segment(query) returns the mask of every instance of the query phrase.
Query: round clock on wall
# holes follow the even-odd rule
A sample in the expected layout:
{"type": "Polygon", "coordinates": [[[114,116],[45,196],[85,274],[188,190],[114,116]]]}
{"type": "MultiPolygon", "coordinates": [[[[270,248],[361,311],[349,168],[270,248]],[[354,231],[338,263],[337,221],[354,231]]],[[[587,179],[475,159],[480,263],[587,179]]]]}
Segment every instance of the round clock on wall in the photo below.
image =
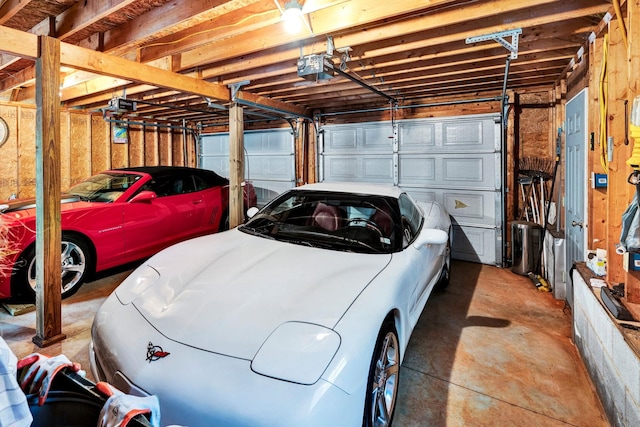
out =
{"type": "Polygon", "coordinates": [[[0,117],[0,146],[1,146],[5,143],[8,138],[9,134],[9,128],[5,120],[0,117]]]}

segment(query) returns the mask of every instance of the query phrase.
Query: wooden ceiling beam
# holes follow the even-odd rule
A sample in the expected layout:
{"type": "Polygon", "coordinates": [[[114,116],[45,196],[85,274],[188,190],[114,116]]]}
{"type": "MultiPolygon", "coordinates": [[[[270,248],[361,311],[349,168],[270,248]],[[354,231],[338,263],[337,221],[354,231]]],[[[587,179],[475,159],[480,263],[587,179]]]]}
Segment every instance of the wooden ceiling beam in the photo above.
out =
{"type": "Polygon", "coordinates": [[[61,60],[62,64],[76,69],[128,80],[135,82],[170,88],[223,100],[229,99],[229,93],[227,88],[222,86],[147,65],[132,62],[112,55],[108,55],[65,43],[61,43],[61,60]]]}
{"type": "MultiPolygon", "coordinates": [[[[447,52],[446,44],[441,47],[441,43],[461,43],[468,35],[477,34],[478,30],[470,30],[466,33],[460,34],[460,26],[450,26],[449,34],[438,34],[438,32],[421,32],[416,36],[415,49],[411,49],[413,46],[407,44],[406,38],[393,47],[380,51],[365,51],[366,56],[353,59],[369,64],[376,64],[378,60],[376,55],[380,54],[382,58],[395,55],[396,58],[403,58],[407,63],[428,54],[430,49],[436,55],[443,56],[442,52],[447,52]],[[425,47],[424,40],[429,40],[429,46],[425,47]],[[397,53],[397,49],[403,49],[401,53],[397,53]]],[[[566,10],[562,8],[553,10],[555,18],[563,22],[556,22],[548,23],[542,19],[535,18],[531,20],[529,12],[522,12],[523,18],[528,18],[527,25],[536,26],[535,34],[542,34],[540,27],[549,27],[553,33],[551,26],[568,25],[563,21],[566,17],[566,10]]],[[[255,58],[247,58],[248,60],[221,66],[216,70],[210,68],[203,70],[203,77],[208,78],[220,72],[228,71],[230,66],[235,66],[249,63],[249,59],[254,61],[250,65],[256,67],[260,66],[259,57],[256,53],[255,58]]],[[[344,41],[340,45],[354,45],[365,40],[356,40],[358,36],[351,35],[334,38],[337,42],[344,41]]],[[[494,25],[486,30],[486,34],[498,29],[505,17],[495,17],[493,21],[487,19],[482,22],[494,25]]],[[[364,37],[374,41],[370,45],[380,45],[379,34],[373,35],[367,31],[364,37]]],[[[287,53],[279,52],[269,55],[272,61],[274,54],[285,58],[287,53]]],[[[272,64],[269,71],[271,75],[277,74],[276,68],[272,64]]],[[[594,13],[593,5],[586,5],[591,7],[586,12],[582,11],[579,13],[594,13]]],[[[292,50],[288,52],[294,59],[298,52],[292,50]]],[[[241,78],[240,73],[228,76],[241,78]]],[[[598,6],[596,10],[601,11],[602,6],[598,6]]],[[[530,35],[529,40],[536,37],[530,35]]],[[[412,68],[417,64],[411,63],[412,68]]],[[[356,51],[360,48],[355,46],[356,51]]],[[[519,21],[518,25],[523,23],[519,21]]]]}
{"type": "Polygon", "coordinates": [[[56,20],[56,33],[61,41],[67,40],[79,33],[81,33],[87,28],[117,13],[122,9],[136,2],[136,0],[105,0],[101,1],[83,1],[75,3],[72,7],[59,14],[56,20]]]}
{"type": "Polygon", "coordinates": [[[22,10],[26,8],[32,0],[6,0],[0,4],[0,25],[3,25],[10,20],[17,14],[22,10]]]}
{"type": "MultiPolygon", "coordinates": [[[[187,69],[222,60],[228,57],[234,57],[250,54],[274,47],[286,45],[308,39],[310,35],[306,28],[295,34],[288,34],[280,28],[279,23],[253,31],[222,39],[214,39],[210,42],[188,51],[182,52],[180,70],[187,69]]],[[[342,5],[329,7],[308,15],[312,28],[316,34],[331,34],[357,26],[371,24],[400,15],[425,9],[425,4],[423,0],[392,0],[382,3],[375,3],[368,0],[352,0],[342,5]],[[354,19],[355,22],[348,23],[349,19],[354,19]]],[[[440,1],[439,3],[448,3],[448,1],[440,1]]],[[[146,58],[143,51],[142,57],[146,58]]]]}
{"type": "MultiPolygon", "coordinates": [[[[237,9],[241,9],[267,0],[200,0],[202,1],[171,2],[156,8],[147,13],[128,22],[113,30],[105,32],[104,43],[104,51],[119,55],[126,50],[139,48],[143,44],[153,44],[163,37],[188,29],[208,21],[216,21],[222,18],[227,14],[237,9]]],[[[147,62],[165,55],[160,55],[153,58],[141,59],[141,62],[147,62]]],[[[166,54],[171,55],[176,52],[166,54]]],[[[194,34],[185,34],[189,36],[194,34]]]]}
{"type": "MultiPolygon", "coordinates": [[[[443,68],[450,72],[464,72],[472,69],[476,70],[486,63],[497,64],[504,69],[506,55],[504,48],[491,45],[485,45],[481,47],[474,47],[457,50],[452,49],[445,49],[446,53],[443,55],[436,51],[430,55],[422,55],[420,60],[412,62],[409,66],[405,63],[389,66],[379,62],[374,74],[378,78],[384,78],[398,74],[406,76],[410,73],[423,73],[428,72],[431,76],[437,68],[443,68]]],[[[255,92],[263,92],[267,91],[274,94],[279,94],[283,91],[297,92],[297,83],[305,82],[302,78],[297,76],[297,70],[294,66],[287,69],[281,69],[278,77],[268,76],[252,81],[248,87],[255,92]]],[[[552,61],[572,55],[572,47],[561,43],[553,43],[540,47],[545,50],[522,51],[517,61],[512,62],[513,65],[524,63],[532,64],[538,61],[552,61]]],[[[351,61],[348,66],[349,71],[360,75],[365,78],[372,76],[371,71],[365,66],[360,65],[357,61],[351,61]]]]}
{"type": "MultiPolygon", "coordinates": [[[[229,89],[224,86],[154,67],[145,64],[133,63],[125,59],[93,51],[66,43],[61,43],[61,64],[81,70],[87,71],[140,83],[163,87],[207,97],[218,100],[229,101],[230,97],[229,89]]],[[[269,100],[263,97],[249,96],[244,99],[302,116],[305,112],[304,108],[278,101],[269,100]]]]}
{"type": "MultiPolygon", "coordinates": [[[[254,3],[260,0],[236,0],[232,1],[216,0],[208,0],[196,2],[171,3],[157,8],[139,18],[121,26],[117,29],[107,32],[108,40],[99,42],[108,51],[118,48],[119,52],[111,53],[125,55],[130,49],[134,49],[144,42],[148,43],[156,38],[190,26],[193,22],[212,19],[239,5],[245,5],[254,3]],[[123,41],[122,37],[130,37],[130,41],[123,41]],[[117,40],[121,40],[122,44],[116,46],[117,40]]],[[[110,0],[102,2],[80,2],[59,15],[55,33],[62,40],[66,40],[83,31],[103,19],[112,15],[134,2],[134,0],[110,0]]],[[[12,58],[4,58],[0,55],[0,70],[8,66],[18,59],[12,58]]],[[[91,37],[97,42],[85,42],[85,46],[92,47],[94,51],[98,48],[97,37],[91,37]]],[[[30,31],[36,34],[48,34],[41,31],[42,22],[30,31]]]]}
{"type": "Polygon", "coordinates": [[[38,36],[4,26],[0,26],[0,52],[15,56],[24,57],[34,60],[38,58],[38,36]]]}
{"type": "MultiPolygon", "coordinates": [[[[490,44],[484,44],[473,46],[456,41],[447,44],[430,46],[417,52],[413,52],[413,57],[408,58],[405,52],[383,56],[375,58],[376,68],[375,73],[378,77],[397,72],[405,72],[409,69],[413,71],[426,71],[439,64],[445,64],[451,69],[461,70],[476,66],[479,57],[485,62],[492,59],[500,58],[500,62],[504,65],[505,49],[501,46],[490,44]]],[[[251,69],[240,72],[226,74],[224,81],[228,83],[248,79],[251,83],[246,87],[253,91],[263,92],[268,91],[278,95],[280,90],[294,92],[305,81],[297,75],[297,68],[294,62],[290,60],[284,62],[272,63],[267,67],[251,69]]],[[[574,45],[569,41],[561,40],[555,39],[542,39],[535,42],[531,39],[527,42],[519,44],[520,58],[513,64],[522,62],[522,58],[535,53],[565,49],[572,49],[574,45]]],[[[351,70],[357,73],[366,72],[368,65],[358,60],[352,60],[347,63],[351,70]]],[[[209,71],[205,70],[202,74],[207,75],[209,71]]]]}

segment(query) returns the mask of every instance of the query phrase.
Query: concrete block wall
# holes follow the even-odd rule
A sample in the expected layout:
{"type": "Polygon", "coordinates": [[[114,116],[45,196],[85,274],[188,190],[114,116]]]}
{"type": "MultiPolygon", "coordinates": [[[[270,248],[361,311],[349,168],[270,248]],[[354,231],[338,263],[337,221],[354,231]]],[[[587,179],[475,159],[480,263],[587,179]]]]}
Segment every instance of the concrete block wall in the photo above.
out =
{"type": "Polygon", "coordinates": [[[573,331],[575,343],[579,351],[610,421],[613,426],[640,426],[640,357],[625,340],[623,333],[599,298],[600,288],[590,288],[578,271],[573,270],[573,294],[574,298],[573,317],[573,331]]]}

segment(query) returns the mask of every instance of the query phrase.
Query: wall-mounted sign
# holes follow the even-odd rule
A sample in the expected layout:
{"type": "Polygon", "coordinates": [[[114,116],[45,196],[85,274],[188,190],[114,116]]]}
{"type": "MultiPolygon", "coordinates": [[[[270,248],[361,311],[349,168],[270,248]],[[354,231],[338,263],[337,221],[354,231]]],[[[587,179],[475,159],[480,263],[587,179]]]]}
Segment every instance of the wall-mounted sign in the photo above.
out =
{"type": "Polygon", "coordinates": [[[114,125],[113,130],[113,142],[116,143],[124,144],[128,143],[128,136],[127,127],[125,126],[120,126],[114,125]]]}

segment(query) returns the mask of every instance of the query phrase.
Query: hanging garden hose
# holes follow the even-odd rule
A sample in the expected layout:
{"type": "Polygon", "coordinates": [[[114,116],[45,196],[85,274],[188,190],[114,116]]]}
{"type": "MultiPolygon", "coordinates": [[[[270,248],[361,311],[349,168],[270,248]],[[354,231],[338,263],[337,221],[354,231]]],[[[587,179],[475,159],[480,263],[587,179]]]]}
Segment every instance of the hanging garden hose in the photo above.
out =
{"type": "Polygon", "coordinates": [[[608,34],[605,34],[603,44],[603,57],[599,83],[599,101],[600,117],[599,136],[601,152],[600,153],[600,161],[606,175],[608,172],[608,155],[607,132],[607,98],[608,94],[607,71],[608,45],[608,34]]]}
{"type": "Polygon", "coordinates": [[[621,10],[620,0],[613,0],[613,4],[616,15],[617,20],[619,24],[620,29],[623,41],[626,49],[628,49],[628,44],[627,31],[623,16],[621,10]]]}

